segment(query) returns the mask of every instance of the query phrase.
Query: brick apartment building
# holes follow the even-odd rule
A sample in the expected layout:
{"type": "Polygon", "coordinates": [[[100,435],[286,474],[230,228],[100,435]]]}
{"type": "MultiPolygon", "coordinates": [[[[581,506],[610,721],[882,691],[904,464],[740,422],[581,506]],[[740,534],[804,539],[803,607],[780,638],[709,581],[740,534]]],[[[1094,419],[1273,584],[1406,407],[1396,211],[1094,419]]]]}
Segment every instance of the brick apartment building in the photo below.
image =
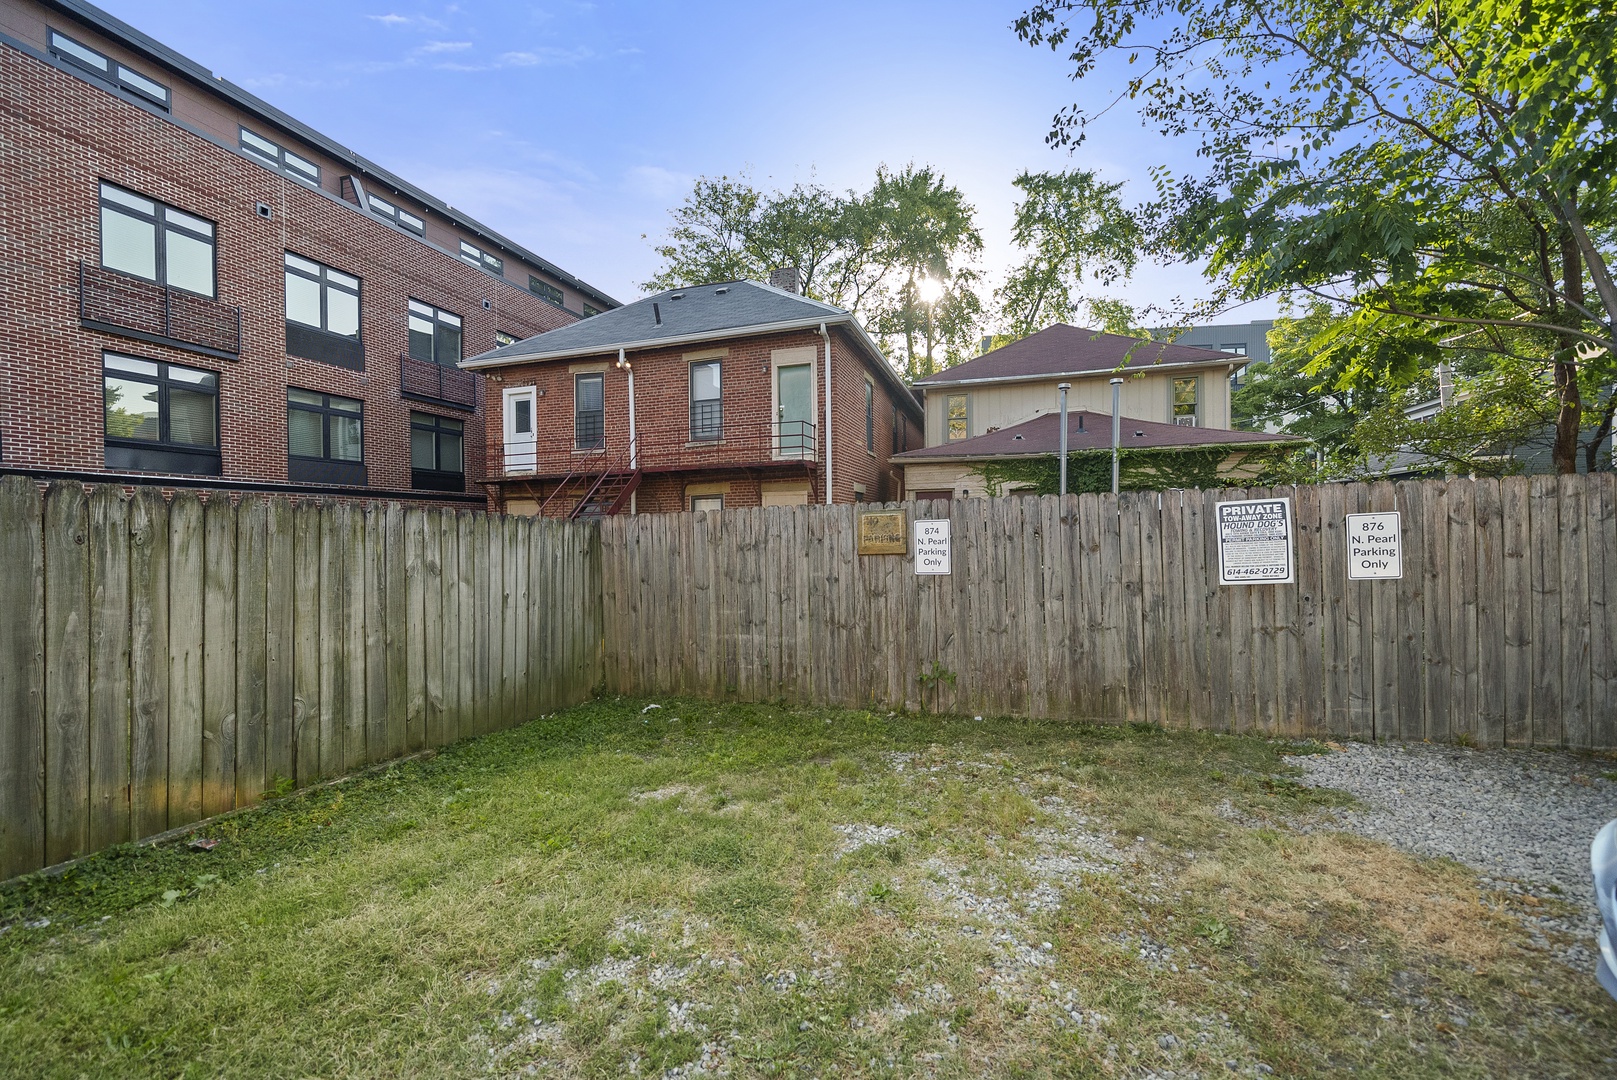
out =
{"type": "Polygon", "coordinates": [[[458,367],[461,358],[567,325],[617,305],[611,298],[87,3],[0,0],[0,234],[7,350],[0,358],[0,471],[91,480],[484,504],[484,394],[479,376],[458,367]]]}
{"type": "Polygon", "coordinates": [[[890,462],[892,455],[922,444],[922,411],[851,313],[774,286],[741,280],[666,291],[587,320],[473,357],[462,365],[486,375],[489,482],[495,506],[511,513],[564,515],[661,512],[807,503],[901,499],[901,478],[890,462]],[[829,353],[829,441],[827,431],[827,349],[829,353]]]}

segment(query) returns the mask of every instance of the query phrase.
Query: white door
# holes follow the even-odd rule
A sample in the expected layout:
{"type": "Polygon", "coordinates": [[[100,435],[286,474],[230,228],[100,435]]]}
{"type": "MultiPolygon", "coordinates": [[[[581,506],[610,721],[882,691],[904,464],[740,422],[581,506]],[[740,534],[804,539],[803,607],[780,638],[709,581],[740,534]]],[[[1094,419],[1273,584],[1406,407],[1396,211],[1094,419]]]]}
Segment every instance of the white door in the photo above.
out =
{"type": "Polygon", "coordinates": [[[503,431],[505,471],[509,473],[526,473],[536,471],[536,457],[535,414],[536,396],[534,387],[506,389],[503,396],[503,431]]]}

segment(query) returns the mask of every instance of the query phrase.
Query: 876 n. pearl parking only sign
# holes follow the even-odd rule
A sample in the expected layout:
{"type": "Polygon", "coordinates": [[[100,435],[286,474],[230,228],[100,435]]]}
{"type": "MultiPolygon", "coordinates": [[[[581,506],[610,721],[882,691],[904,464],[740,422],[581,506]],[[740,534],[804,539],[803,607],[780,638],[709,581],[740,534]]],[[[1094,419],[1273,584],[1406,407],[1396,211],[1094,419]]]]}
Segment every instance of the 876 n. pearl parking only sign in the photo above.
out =
{"type": "Polygon", "coordinates": [[[1401,579],[1401,518],[1397,511],[1380,513],[1356,514],[1346,515],[1346,536],[1348,551],[1348,576],[1349,580],[1368,579],[1401,579]]]}

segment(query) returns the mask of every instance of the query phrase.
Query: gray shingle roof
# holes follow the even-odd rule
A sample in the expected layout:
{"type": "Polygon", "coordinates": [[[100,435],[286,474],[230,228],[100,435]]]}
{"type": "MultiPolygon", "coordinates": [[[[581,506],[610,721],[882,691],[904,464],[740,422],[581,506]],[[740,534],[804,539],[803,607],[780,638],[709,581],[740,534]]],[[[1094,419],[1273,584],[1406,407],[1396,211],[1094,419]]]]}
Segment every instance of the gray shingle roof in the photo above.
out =
{"type": "Polygon", "coordinates": [[[572,324],[469,358],[463,366],[480,367],[560,357],[675,344],[695,338],[722,336],[727,332],[749,332],[782,325],[839,324],[854,321],[846,310],[754,281],[744,280],[668,290],[572,324]]]}
{"type": "Polygon", "coordinates": [[[1020,379],[1105,372],[1125,367],[1131,371],[1156,365],[1229,362],[1242,363],[1245,358],[1209,349],[1149,341],[1056,323],[1039,332],[955,366],[916,381],[921,388],[979,380],[1020,379]]]}

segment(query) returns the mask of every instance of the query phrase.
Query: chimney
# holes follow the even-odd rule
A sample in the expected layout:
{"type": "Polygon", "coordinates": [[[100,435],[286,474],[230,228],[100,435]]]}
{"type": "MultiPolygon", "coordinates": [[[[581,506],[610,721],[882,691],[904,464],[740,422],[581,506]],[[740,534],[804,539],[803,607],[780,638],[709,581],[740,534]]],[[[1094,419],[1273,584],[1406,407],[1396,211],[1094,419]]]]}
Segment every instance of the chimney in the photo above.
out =
{"type": "Polygon", "coordinates": [[[984,336],[981,338],[980,349],[981,353],[986,353],[992,350],[993,337],[989,336],[984,336]]]}
{"type": "Polygon", "coordinates": [[[769,284],[784,291],[796,294],[802,294],[802,277],[799,268],[795,265],[774,269],[769,276],[769,284]]]}

